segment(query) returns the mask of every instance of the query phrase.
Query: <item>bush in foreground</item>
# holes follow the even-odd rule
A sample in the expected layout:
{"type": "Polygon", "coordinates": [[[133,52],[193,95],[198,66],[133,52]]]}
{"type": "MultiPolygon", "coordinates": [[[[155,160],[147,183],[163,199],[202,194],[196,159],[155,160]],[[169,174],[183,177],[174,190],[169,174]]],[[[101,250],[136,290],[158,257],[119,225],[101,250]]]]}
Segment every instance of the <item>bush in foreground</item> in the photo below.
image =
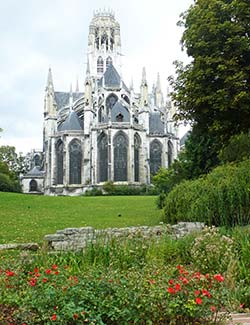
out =
{"type": "Polygon", "coordinates": [[[165,201],[164,214],[164,221],[172,223],[179,221],[199,221],[204,222],[209,225],[224,226],[245,225],[249,223],[250,219],[250,160],[246,160],[236,165],[229,164],[218,167],[205,177],[192,181],[185,181],[174,188],[168,195],[165,201]]]}

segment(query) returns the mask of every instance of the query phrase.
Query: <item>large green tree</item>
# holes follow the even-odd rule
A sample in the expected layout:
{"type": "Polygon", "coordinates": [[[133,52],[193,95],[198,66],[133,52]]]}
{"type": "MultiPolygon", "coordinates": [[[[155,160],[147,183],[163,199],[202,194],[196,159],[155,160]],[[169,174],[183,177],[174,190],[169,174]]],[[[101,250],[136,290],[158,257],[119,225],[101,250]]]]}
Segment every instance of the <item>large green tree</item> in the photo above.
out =
{"type": "Polygon", "coordinates": [[[190,63],[185,66],[181,62],[176,62],[176,78],[170,78],[173,89],[172,95],[177,107],[176,119],[190,121],[201,134],[208,136],[212,133],[216,153],[221,146],[226,143],[232,135],[249,130],[250,126],[250,5],[249,0],[196,0],[192,6],[182,15],[179,24],[185,28],[182,38],[182,45],[191,59],[190,63]]]}

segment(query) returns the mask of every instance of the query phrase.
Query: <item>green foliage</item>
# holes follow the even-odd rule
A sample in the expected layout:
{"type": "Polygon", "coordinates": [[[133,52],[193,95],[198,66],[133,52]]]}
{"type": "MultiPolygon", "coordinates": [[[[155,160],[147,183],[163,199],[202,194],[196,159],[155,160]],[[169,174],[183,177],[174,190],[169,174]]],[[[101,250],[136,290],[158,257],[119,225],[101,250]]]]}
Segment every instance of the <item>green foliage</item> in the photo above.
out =
{"type": "Polygon", "coordinates": [[[160,212],[154,205],[155,197],[151,196],[105,196],[87,197],[83,196],[77,197],[63,197],[33,196],[24,194],[4,193],[0,193],[0,218],[1,222],[0,235],[0,242],[29,242],[36,241],[41,242],[43,238],[46,234],[53,233],[57,230],[69,227],[77,227],[92,226],[98,229],[113,227],[123,227],[141,225],[157,225],[160,221],[160,212]]]}
{"type": "Polygon", "coordinates": [[[191,260],[195,267],[199,268],[201,272],[205,273],[209,273],[213,272],[218,273],[225,273],[230,266],[230,264],[234,262],[236,258],[235,253],[234,244],[233,239],[225,235],[221,236],[217,228],[213,227],[206,227],[199,236],[196,237],[193,245],[191,249],[191,260]]]}
{"type": "Polygon", "coordinates": [[[250,135],[249,133],[245,134],[244,133],[240,133],[231,137],[228,144],[221,150],[219,156],[220,160],[224,163],[231,162],[238,162],[243,160],[244,159],[249,158],[250,154],[250,135]]]}
{"type": "Polygon", "coordinates": [[[25,170],[24,165],[25,158],[20,155],[19,157],[15,152],[15,148],[14,147],[6,146],[1,146],[0,149],[0,171],[1,175],[0,180],[0,191],[11,192],[21,192],[21,188],[18,176],[19,176],[20,172],[22,172],[25,170]]]}
{"type": "Polygon", "coordinates": [[[12,192],[14,191],[14,187],[13,182],[9,176],[10,175],[6,174],[0,172],[0,191],[7,192],[12,192]]]}
{"type": "Polygon", "coordinates": [[[205,177],[191,181],[186,181],[176,186],[167,196],[164,209],[165,221],[174,223],[177,221],[202,221],[209,225],[232,226],[238,224],[243,225],[249,223],[250,219],[250,175],[249,171],[250,167],[250,160],[246,160],[238,165],[224,165],[215,169],[205,177]]]}
{"type": "MultiPolygon", "coordinates": [[[[219,318],[215,319],[220,309],[226,307],[226,289],[223,277],[219,274],[206,276],[189,268],[172,265],[164,261],[157,263],[153,256],[159,246],[159,241],[151,240],[146,243],[140,235],[135,237],[121,240],[114,239],[104,243],[97,242],[87,247],[85,251],[76,253],[48,254],[44,252],[26,259],[16,256],[12,258],[7,256],[0,259],[0,291],[1,299],[0,312],[2,306],[10,307],[6,311],[12,311],[12,323],[23,324],[57,324],[74,325],[86,323],[99,324],[179,324],[219,324],[219,318]],[[152,247],[156,245],[155,249],[152,252],[152,247]]],[[[167,243],[167,238],[162,239],[163,246],[167,243]]],[[[6,314],[9,320],[10,313],[6,314]]],[[[183,240],[183,248],[186,240],[183,240]]]]}
{"type": "Polygon", "coordinates": [[[208,131],[213,130],[220,141],[223,139],[227,140],[231,135],[246,131],[250,128],[250,88],[249,77],[250,73],[249,60],[250,51],[249,32],[249,25],[250,9],[247,1],[243,0],[198,0],[184,13],[179,24],[185,28],[182,38],[182,44],[193,61],[185,67],[180,64],[176,64],[177,79],[171,81],[174,88],[173,98],[176,103],[178,111],[178,118],[194,121],[200,128],[208,131]]]}
{"type": "Polygon", "coordinates": [[[103,194],[102,190],[96,187],[91,188],[93,189],[87,190],[84,194],[84,196],[99,196],[103,195],[103,194]]]}
{"type": "Polygon", "coordinates": [[[114,185],[113,181],[104,182],[103,189],[106,195],[112,195],[116,196],[116,195],[120,196],[133,195],[155,195],[159,194],[159,193],[158,189],[153,187],[154,186],[148,186],[144,185],[140,186],[118,185],[114,185]]]}

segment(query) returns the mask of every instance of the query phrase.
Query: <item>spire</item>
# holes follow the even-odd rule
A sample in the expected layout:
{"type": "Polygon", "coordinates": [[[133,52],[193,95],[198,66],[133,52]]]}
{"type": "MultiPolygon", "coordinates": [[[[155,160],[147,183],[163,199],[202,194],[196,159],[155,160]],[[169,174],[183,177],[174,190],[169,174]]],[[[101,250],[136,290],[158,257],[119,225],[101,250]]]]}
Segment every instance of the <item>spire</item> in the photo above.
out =
{"type": "Polygon", "coordinates": [[[156,87],[156,91],[161,91],[161,88],[160,75],[158,71],[157,78],[156,87]]]}
{"type": "Polygon", "coordinates": [[[145,67],[143,67],[142,74],[142,85],[147,85],[146,75],[146,71],[145,67]]]}
{"type": "Polygon", "coordinates": [[[161,89],[160,75],[158,72],[157,77],[157,79],[155,91],[155,104],[157,107],[161,107],[163,103],[163,97],[161,89]]]}
{"type": "Polygon", "coordinates": [[[49,67],[47,79],[47,83],[46,87],[47,89],[52,88],[52,90],[54,89],[52,76],[52,72],[51,67],[49,67]]]}
{"type": "Polygon", "coordinates": [[[73,95],[72,86],[72,82],[70,85],[69,101],[70,110],[72,110],[73,102],[73,95]]]}
{"type": "Polygon", "coordinates": [[[79,86],[78,77],[77,75],[76,81],[76,85],[75,92],[77,92],[78,94],[79,90],[79,86]]]}
{"type": "Polygon", "coordinates": [[[87,57],[87,65],[86,72],[86,76],[89,76],[90,74],[90,70],[89,57],[87,57]]]}
{"type": "Polygon", "coordinates": [[[130,87],[131,92],[133,89],[134,91],[133,79],[134,78],[131,78],[130,87]]]}

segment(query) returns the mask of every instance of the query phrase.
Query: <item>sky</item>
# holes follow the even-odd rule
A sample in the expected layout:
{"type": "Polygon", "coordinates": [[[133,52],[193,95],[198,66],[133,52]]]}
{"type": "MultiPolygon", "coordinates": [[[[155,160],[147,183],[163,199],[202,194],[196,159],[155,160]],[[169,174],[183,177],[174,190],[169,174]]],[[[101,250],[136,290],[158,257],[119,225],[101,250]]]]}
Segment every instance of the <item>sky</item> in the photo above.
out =
{"type": "Polygon", "coordinates": [[[94,10],[101,9],[112,9],[115,13],[115,17],[120,24],[121,30],[122,54],[122,76],[125,82],[129,86],[132,78],[135,91],[139,91],[142,69],[145,65],[149,87],[149,90],[156,81],[157,73],[160,73],[163,93],[166,93],[167,86],[167,77],[174,74],[173,60],[189,61],[186,55],[181,49],[180,41],[183,30],[176,25],[180,14],[189,8],[194,0],[105,0],[9,0],[0,2],[0,128],[4,129],[0,136],[0,145],[8,145],[15,146],[17,152],[27,153],[32,149],[42,149],[44,91],[49,67],[51,66],[55,91],[69,91],[71,82],[74,88],[78,77],[80,91],[84,91],[84,81],[85,77],[88,29],[94,10]]]}

